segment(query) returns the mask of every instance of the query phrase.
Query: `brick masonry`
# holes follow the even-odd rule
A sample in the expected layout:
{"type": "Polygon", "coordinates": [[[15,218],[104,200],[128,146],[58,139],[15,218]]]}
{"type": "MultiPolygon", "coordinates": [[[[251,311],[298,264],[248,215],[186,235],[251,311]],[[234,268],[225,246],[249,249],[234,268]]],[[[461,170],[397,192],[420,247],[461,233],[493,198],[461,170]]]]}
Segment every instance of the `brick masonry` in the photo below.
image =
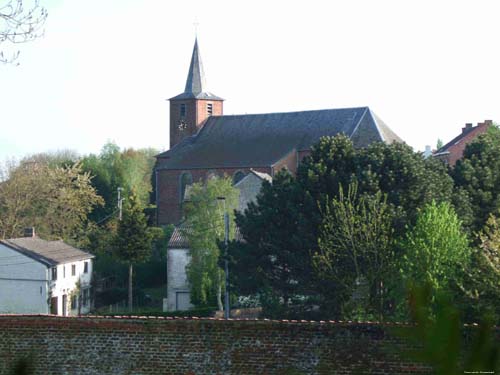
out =
{"type": "MultiPolygon", "coordinates": [[[[410,346],[390,333],[396,326],[366,323],[289,321],[196,319],[94,317],[14,316],[0,315],[0,374],[7,374],[15,360],[28,355],[32,356],[36,374],[275,374],[430,374],[430,368],[401,359],[400,354],[410,346]]],[[[400,329],[409,329],[404,324],[400,329]]]]}
{"type": "Polygon", "coordinates": [[[462,134],[460,135],[451,142],[454,142],[445,149],[446,153],[437,154],[436,157],[442,160],[447,164],[453,167],[459,159],[461,159],[467,145],[480,135],[486,133],[489,127],[493,126],[493,122],[490,120],[486,120],[482,123],[478,123],[477,126],[473,127],[472,124],[467,124],[462,130],[462,134]]]}
{"type": "MultiPolygon", "coordinates": [[[[158,223],[162,225],[166,224],[177,223],[181,220],[182,216],[181,198],[180,191],[180,178],[183,173],[191,173],[193,183],[206,181],[207,176],[213,173],[218,176],[228,176],[232,178],[234,174],[240,171],[246,174],[250,172],[250,168],[218,168],[216,169],[201,169],[179,170],[167,170],[165,169],[157,171],[157,179],[158,199],[157,201],[158,223]]],[[[272,167],[255,167],[254,170],[272,175],[272,167]]]]}

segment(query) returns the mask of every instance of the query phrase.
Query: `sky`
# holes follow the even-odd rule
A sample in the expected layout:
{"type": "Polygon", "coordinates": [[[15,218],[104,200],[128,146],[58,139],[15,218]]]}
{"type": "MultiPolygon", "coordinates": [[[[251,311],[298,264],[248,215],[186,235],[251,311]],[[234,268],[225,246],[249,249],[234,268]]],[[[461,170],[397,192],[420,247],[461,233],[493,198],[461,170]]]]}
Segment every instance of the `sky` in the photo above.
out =
{"type": "MultiPolygon", "coordinates": [[[[34,42],[15,46],[20,50],[19,65],[0,65],[0,161],[46,151],[74,150],[81,154],[98,153],[106,142],[113,141],[121,147],[168,149],[169,140],[169,108],[167,99],[183,92],[195,37],[195,25],[209,91],[225,99],[224,114],[278,112],[368,106],[405,141],[417,150],[423,150],[426,144],[434,146],[439,138],[446,142],[458,134],[466,122],[476,123],[489,119],[500,122],[500,86],[498,17],[500,6],[496,0],[418,0],[345,0],[273,1],[201,0],[166,1],[162,0],[39,0],[49,13],[44,37],[34,42]]],[[[9,49],[3,42],[0,49],[9,49]]]]}

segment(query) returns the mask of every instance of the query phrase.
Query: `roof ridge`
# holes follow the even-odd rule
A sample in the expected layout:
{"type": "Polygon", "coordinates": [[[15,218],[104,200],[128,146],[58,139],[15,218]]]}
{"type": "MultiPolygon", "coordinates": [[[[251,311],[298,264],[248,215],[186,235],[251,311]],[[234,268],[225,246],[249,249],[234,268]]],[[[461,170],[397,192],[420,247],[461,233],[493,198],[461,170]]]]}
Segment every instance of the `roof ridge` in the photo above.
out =
{"type": "Polygon", "coordinates": [[[354,107],[332,108],[323,109],[305,110],[292,111],[274,112],[265,112],[255,113],[233,114],[213,115],[209,117],[209,119],[214,118],[231,117],[248,116],[271,115],[287,114],[302,113],[323,112],[330,111],[353,110],[362,109],[369,110],[369,106],[361,106],[359,107],[354,107]]]}

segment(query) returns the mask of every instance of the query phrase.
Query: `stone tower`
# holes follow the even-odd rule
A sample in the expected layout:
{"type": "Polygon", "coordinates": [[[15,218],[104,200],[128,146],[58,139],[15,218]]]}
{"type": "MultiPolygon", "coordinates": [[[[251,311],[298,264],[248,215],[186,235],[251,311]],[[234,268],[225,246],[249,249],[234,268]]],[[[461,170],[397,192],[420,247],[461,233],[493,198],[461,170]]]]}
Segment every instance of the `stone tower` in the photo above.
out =
{"type": "Polygon", "coordinates": [[[196,38],[194,46],[185,88],[183,93],[170,99],[170,149],[183,139],[196,133],[201,127],[206,119],[213,115],[223,115],[223,99],[207,91],[202,63],[197,40],[196,38]]]}

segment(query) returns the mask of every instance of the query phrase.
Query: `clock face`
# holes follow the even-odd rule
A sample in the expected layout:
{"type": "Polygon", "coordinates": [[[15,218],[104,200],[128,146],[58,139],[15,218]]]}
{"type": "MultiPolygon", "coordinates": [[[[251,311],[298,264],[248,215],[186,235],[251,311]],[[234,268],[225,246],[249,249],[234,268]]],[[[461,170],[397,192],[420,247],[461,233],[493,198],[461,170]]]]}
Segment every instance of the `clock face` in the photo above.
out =
{"type": "Polygon", "coordinates": [[[185,130],[187,127],[187,125],[185,121],[183,120],[181,120],[178,125],[178,129],[181,131],[185,130]]]}

